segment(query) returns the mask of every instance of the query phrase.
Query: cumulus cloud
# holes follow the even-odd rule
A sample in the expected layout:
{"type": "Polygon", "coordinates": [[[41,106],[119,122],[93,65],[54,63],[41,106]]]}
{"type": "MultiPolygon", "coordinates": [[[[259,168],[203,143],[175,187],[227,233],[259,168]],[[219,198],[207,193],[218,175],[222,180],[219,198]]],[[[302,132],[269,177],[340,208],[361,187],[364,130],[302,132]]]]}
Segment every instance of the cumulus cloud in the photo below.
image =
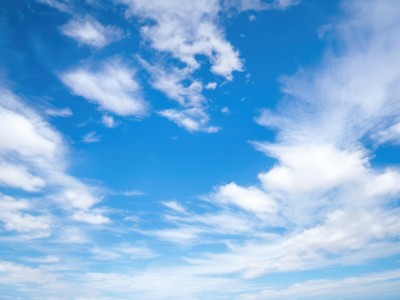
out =
{"type": "Polygon", "coordinates": [[[65,35],[76,40],[80,44],[82,44],[97,48],[101,48],[122,37],[122,34],[121,30],[113,26],[104,26],[92,17],[88,16],[83,18],[76,18],[71,20],[66,24],[60,27],[61,32],[65,35]]]}
{"type": "Polygon", "coordinates": [[[60,78],[66,86],[70,89],[73,94],[80,96],[91,102],[98,104],[101,110],[110,112],[122,116],[135,116],[139,117],[145,115],[147,110],[147,105],[142,97],[139,84],[134,78],[135,70],[127,67],[118,59],[111,59],[95,67],[81,66],[75,69],[70,70],[60,75],[60,78]]]}

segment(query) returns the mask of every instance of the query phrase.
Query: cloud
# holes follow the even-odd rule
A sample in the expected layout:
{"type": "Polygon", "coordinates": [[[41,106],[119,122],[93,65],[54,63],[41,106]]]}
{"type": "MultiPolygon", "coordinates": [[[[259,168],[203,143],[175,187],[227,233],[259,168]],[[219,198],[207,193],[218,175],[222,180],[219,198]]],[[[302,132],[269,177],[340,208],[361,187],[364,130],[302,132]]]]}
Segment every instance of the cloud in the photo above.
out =
{"type": "Polygon", "coordinates": [[[69,13],[73,12],[72,11],[72,9],[71,4],[69,0],[37,0],[38,2],[49,6],[62,12],[69,13]]]}
{"type": "Polygon", "coordinates": [[[116,59],[111,59],[95,67],[81,66],[61,74],[60,78],[63,82],[74,94],[82,97],[91,102],[98,104],[101,110],[110,112],[122,116],[133,116],[140,117],[146,114],[148,107],[142,97],[139,85],[133,78],[135,71],[124,66],[120,60],[116,59]]]}
{"type": "Polygon", "coordinates": [[[209,120],[209,116],[200,108],[191,108],[189,109],[179,110],[173,109],[169,109],[160,111],[159,114],[164,117],[174,122],[179,126],[184,128],[190,132],[202,131],[210,133],[215,133],[219,131],[219,127],[211,126],[205,126],[209,120]]]}
{"type": "Polygon", "coordinates": [[[238,185],[234,183],[230,183],[219,187],[211,197],[215,200],[219,202],[224,204],[228,204],[236,206],[246,211],[249,211],[262,218],[269,217],[267,216],[275,215],[277,208],[276,204],[272,197],[267,194],[263,191],[255,187],[249,187],[245,188],[238,185]]]}
{"type": "Polygon", "coordinates": [[[85,143],[93,143],[100,142],[101,138],[96,132],[92,131],[88,133],[82,138],[82,141],[85,143]]]}
{"type": "Polygon", "coordinates": [[[205,89],[212,90],[216,89],[217,85],[217,83],[215,82],[212,82],[208,83],[205,87],[205,89]]]}
{"type": "Polygon", "coordinates": [[[40,235],[41,237],[49,235],[51,226],[51,220],[46,216],[35,216],[22,212],[32,208],[30,204],[26,201],[22,200],[17,200],[13,198],[8,196],[2,195],[0,199],[0,221],[4,223],[6,230],[19,232],[26,233],[36,233],[36,235],[40,235]]]}
{"type": "Polygon", "coordinates": [[[108,128],[113,128],[118,125],[117,124],[115,120],[112,116],[105,114],[102,116],[102,120],[101,120],[104,126],[108,128]]]}
{"type": "Polygon", "coordinates": [[[47,109],[44,113],[52,117],[69,117],[73,115],[73,113],[70,108],[65,108],[61,109],[47,109]]]}
{"type": "MultiPolygon", "coordinates": [[[[277,0],[266,2],[259,0],[228,0],[223,3],[227,6],[235,8],[241,11],[245,11],[249,10],[252,11],[275,10],[285,10],[291,7],[299,4],[302,0],[277,0]]],[[[250,16],[250,21],[256,20],[250,16]]]]}
{"type": "Polygon", "coordinates": [[[154,251],[147,247],[146,246],[138,245],[119,244],[114,247],[108,248],[102,248],[96,247],[91,250],[95,257],[95,259],[102,260],[109,260],[114,261],[124,259],[131,259],[135,260],[142,259],[148,259],[156,257],[158,255],[154,251]]]}
{"type": "Polygon", "coordinates": [[[169,98],[177,102],[182,109],[166,109],[159,111],[159,114],[175,123],[179,126],[191,132],[201,131],[210,133],[219,131],[217,127],[207,126],[209,120],[209,116],[206,110],[207,99],[202,95],[203,86],[201,82],[197,80],[190,80],[190,70],[186,68],[185,69],[173,68],[167,70],[164,66],[158,65],[152,65],[141,58],[138,58],[141,64],[151,75],[151,83],[153,87],[162,92],[169,98]],[[190,81],[189,85],[182,82],[187,82],[190,81]]]}
{"type": "Polygon", "coordinates": [[[152,25],[146,24],[141,27],[141,33],[144,39],[148,40],[151,47],[159,51],[168,53],[191,68],[196,69],[201,65],[196,56],[205,56],[209,58],[211,65],[211,71],[216,74],[231,80],[233,71],[241,71],[243,67],[240,59],[239,54],[225,38],[223,31],[217,24],[218,14],[221,9],[219,1],[187,1],[183,4],[179,1],[150,2],[141,0],[118,0],[128,6],[128,13],[133,16],[136,16],[143,20],[147,19],[153,21],[152,25]]]}
{"type": "Polygon", "coordinates": [[[26,191],[34,192],[39,190],[45,186],[45,181],[41,178],[30,173],[27,168],[22,165],[13,164],[8,162],[0,162],[0,185],[7,186],[15,188],[20,188],[26,191]]]}
{"type": "Polygon", "coordinates": [[[163,205],[174,211],[178,213],[186,213],[186,209],[176,201],[168,201],[166,202],[162,202],[163,205]]]}
{"type": "Polygon", "coordinates": [[[250,295],[242,295],[240,299],[246,300],[277,299],[286,299],[290,298],[301,299],[337,299],[344,297],[354,299],[376,299],[384,297],[391,297],[399,292],[399,284],[400,274],[398,270],[389,271],[365,274],[360,276],[349,277],[341,279],[323,279],[304,281],[293,284],[286,288],[278,289],[266,289],[258,294],[250,295]]]}
{"type": "MultiPolygon", "coordinates": [[[[0,137],[2,141],[0,148],[0,167],[2,171],[0,177],[0,184],[15,190],[22,190],[26,192],[40,192],[45,200],[53,199],[66,209],[79,209],[88,210],[102,199],[95,187],[89,185],[68,174],[67,167],[69,159],[68,154],[68,148],[62,136],[41,116],[8,90],[2,88],[0,106],[0,137]]],[[[14,216],[22,222],[35,222],[35,217],[15,211],[14,216]]]]}
{"type": "MultiPolygon", "coordinates": [[[[293,76],[282,78],[283,99],[275,112],[265,110],[256,122],[278,132],[276,140],[268,142],[253,142],[256,148],[277,160],[273,166],[259,174],[259,185],[245,187],[232,183],[219,186],[206,199],[212,209],[187,216],[168,215],[164,218],[171,223],[171,228],[156,231],[159,237],[174,242],[181,240],[189,244],[219,243],[228,245],[228,250],[217,253],[212,252],[187,259],[189,267],[200,274],[236,275],[245,278],[255,278],[271,273],[319,269],[337,265],[357,265],[376,259],[397,255],[400,251],[397,240],[400,235],[399,211],[395,204],[400,196],[400,189],[396,183],[400,175],[400,169],[396,167],[376,167],[371,162],[374,154],[366,142],[374,139],[379,132],[396,128],[400,114],[400,63],[399,59],[400,43],[397,37],[400,32],[399,9],[395,2],[353,1],[344,5],[345,12],[334,33],[338,49],[329,49],[319,65],[309,69],[303,69],[293,76]],[[228,210],[234,217],[236,226],[243,229],[235,233],[241,237],[227,244],[226,239],[216,235],[223,233],[220,222],[228,210]],[[270,224],[254,226],[245,215],[258,217],[260,213],[273,216],[270,224]],[[220,221],[205,223],[207,219],[220,221]]],[[[394,142],[392,137],[381,142],[394,142]]]]}
{"type": "Polygon", "coordinates": [[[104,215],[94,213],[90,213],[83,211],[78,211],[72,216],[74,220],[78,221],[95,225],[98,225],[110,223],[111,221],[108,217],[102,216],[104,215]]]}
{"type": "Polygon", "coordinates": [[[101,48],[122,37],[122,33],[121,30],[113,26],[104,26],[92,17],[88,16],[83,18],[76,18],[71,20],[66,24],[60,27],[61,32],[65,35],[76,40],[80,44],[82,44],[97,48],[101,48]]]}

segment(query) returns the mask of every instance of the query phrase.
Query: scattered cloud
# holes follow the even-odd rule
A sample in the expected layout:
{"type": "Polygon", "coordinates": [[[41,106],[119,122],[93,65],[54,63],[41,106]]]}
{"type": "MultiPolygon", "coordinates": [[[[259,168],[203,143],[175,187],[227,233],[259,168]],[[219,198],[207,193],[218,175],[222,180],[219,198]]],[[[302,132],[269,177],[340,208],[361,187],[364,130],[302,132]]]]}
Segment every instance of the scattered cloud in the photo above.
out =
{"type": "Polygon", "coordinates": [[[243,67],[240,59],[239,54],[225,38],[223,31],[218,25],[218,14],[221,9],[219,1],[215,0],[211,1],[187,1],[183,4],[178,1],[151,2],[140,0],[119,0],[119,2],[126,4],[130,15],[153,21],[152,25],[146,24],[141,27],[141,33],[144,39],[148,40],[151,47],[159,51],[168,53],[188,66],[193,69],[199,68],[200,64],[197,58],[199,56],[205,56],[209,58],[211,65],[211,71],[232,81],[232,71],[241,71],[243,67]]]}
{"type": "Polygon", "coordinates": [[[62,12],[69,13],[73,12],[72,11],[72,8],[70,4],[71,4],[69,0],[37,0],[38,2],[49,6],[62,12]]]}
{"type": "Polygon", "coordinates": [[[113,117],[113,116],[107,114],[103,114],[102,118],[102,122],[105,127],[110,128],[115,128],[113,127],[117,126],[117,124],[114,118],[113,117]]]}
{"type": "MultiPolygon", "coordinates": [[[[0,105],[0,135],[2,142],[0,146],[0,167],[3,171],[0,176],[0,184],[13,189],[28,192],[40,192],[46,200],[52,199],[67,209],[73,209],[77,208],[87,210],[100,201],[101,197],[97,195],[95,188],[73,177],[67,173],[68,155],[68,149],[61,134],[54,129],[43,117],[25,104],[9,90],[2,89],[0,105]]],[[[26,223],[40,224],[44,222],[42,217],[35,217],[17,210],[2,217],[8,216],[13,219],[7,219],[9,226],[22,226],[26,223]]],[[[27,206],[25,210],[31,210],[31,206],[27,206]]]]}
{"type": "Polygon", "coordinates": [[[225,115],[229,115],[230,113],[230,109],[228,107],[224,107],[221,109],[221,113],[225,115]]]}
{"type": "Polygon", "coordinates": [[[122,116],[133,116],[140,117],[146,114],[148,107],[142,97],[139,85],[133,77],[135,73],[134,69],[126,67],[119,59],[111,59],[95,67],[81,66],[61,74],[60,78],[63,82],[74,94],[82,97],[91,102],[98,104],[101,110],[110,112],[122,116]]]}
{"type": "Polygon", "coordinates": [[[104,26],[92,17],[88,16],[82,18],[76,18],[71,20],[66,24],[60,27],[61,32],[65,35],[76,40],[80,44],[86,45],[97,48],[101,48],[122,37],[122,31],[114,26],[104,26]]]}
{"type": "Polygon", "coordinates": [[[179,126],[184,128],[190,132],[202,131],[210,133],[215,133],[219,131],[220,127],[210,126],[205,126],[209,120],[209,116],[200,108],[189,108],[191,109],[179,110],[171,109],[160,111],[159,114],[164,117],[174,122],[179,126]]]}
{"type": "Polygon", "coordinates": [[[83,211],[79,211],[75,212],[73,216],[72,216],[74,220],[78,221],[95,225],[98,225],[110,223],[111,221],[108,217],[102,216],[104,215],[94,213],[90,213],[83,211]]]}
{"type": "Polygon", "coordinates": [[[73,113],[70,108],[66,107],[68,108],[58,109],[46,109],[45,114],[50,116],[53,117],[70,117],[74,114],[73,113]]]}
{"type": "Polygon", "coordinates": [[[82,138],[83,143],[84,142],[87,143],[93,143],[100,142],[101,138],[96,132],[92,131],[88,133],[82,138]]]}
{"type": "Polygon", "coordinates": [[[295,297],[297,299],[336,299],[344,297],[354,299],[375,299],[385,297],[390,297],[399,293],[399,284],[400,274],[398,270],[371,273],[360,276],[349,277],[342,279],[322,279],[300,282],[293,284],[286,288],[278,289],[266,289],[258,294],[250,295],[242,295],[240,299],[247,300],[276,299],[286,299],[295,297]]]}
{"type": "Polygon", "coordinates": [[[0,220],[4,225],[6,230],[19,232],[26,233],[26,232],[39,234],[41,237],[46,236],[50,234],[51,224],[50,219],[46,216],[35,216],[22,212],[32,208],[30,204],[26,201],[22,200],[17,200],[13,198],[8,196],[2,195],[0,199],[0,220]]]}
{"type": "Polygon", "coordinates": [[[229,7],[233,7],[241,11],[245,11],[250,10],[250,11],[275,10],[285,10],[291,7],[299,4],[302,0],[275,0],[267,2],[260,0],[229,0],[224,3],[229,7]]]}
{"type": "Polygon", "coordinates": [[[215,82],[212,82],[208,83],[205,87],[205,89],[209,90],[213,90],[217,88],[217,83],[215,82]]]}

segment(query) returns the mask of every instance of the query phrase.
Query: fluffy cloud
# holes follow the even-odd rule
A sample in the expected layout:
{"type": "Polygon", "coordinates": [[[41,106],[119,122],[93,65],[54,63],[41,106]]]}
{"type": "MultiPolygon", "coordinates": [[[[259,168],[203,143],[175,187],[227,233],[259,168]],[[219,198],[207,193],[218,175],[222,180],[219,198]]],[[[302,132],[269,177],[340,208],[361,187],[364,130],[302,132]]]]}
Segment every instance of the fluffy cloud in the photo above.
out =
{"type": "Polygon", "coordinates": [[[211,71],[228,79],[232,79],[232,71],[242,71],[242,64],[238,52],[234,50],[232,46],[225,38],[222,30],[217,25],[218,14],[221,9],[219,1],[215,0],[209,1],[186,1],[183,3],[180,1],[166,1],[118,0],[129,7],[129,14],[153,21],[153,25],[144,25],[141,29],[141,33],[144,38],[149,41],[152,47],[159,51],[166,52],[178,59],[193,69],[197,69],[200,65],[196,56],[202,55],[208,57],[211,63],[211,71]]]}
{"type": "Polygon", "coordinates": [[[84,66],[79,67],[63,73],[60,77],[64,84],[76,95],[84,97],[88,101],[98,104],[101,110],[108,111],[121,116],[135,116],[139,117],[145,115],[147,110],[147,105],[142,97],[138,83],[133,78],[135,71],[124,66],[120,60],[116,59],[111,59],[95,67],[91,68],[84,66]]]}
{"type": "Polygon", "coordinates": [[[4,224],[5,228],[10,231],[13,231],[25,233],[35,233],[40,236],[45,236],[49,234],[50,226],[51,222],[49,218],[45,216],[35,216],[22,212],[32,208],[30,204],[26,201],[22,200],[17,200],[11,197],[2,195],[0,198],[0,219],[4,224]]]}
{"type": "Polygon", "coordinates": [[[275,201],[267,194],[263,191],[255,187],[249,187],[245,188],[238,185],[234,183],[232,183],[222,186],[220,186],[212,197],[217,201],[225,204],[229,204],[234,205],[246,211],[249,211],[260,217],[264,218],[273,215],[275,215],[277,208],[275,201]]]}
{"type": "MultiPolygon", "coordinates": [[[[68,209],[89,209],[101,200],[94,188],[69,175],[67,171],[68,157],[68,149],[61,135],[55,130],[37,113],[25,104],[21,100],[8,90],[2,88],[0,106],[0,135],[2,142],[0,146],[0,185],[29,192],[41,192],[46,194],[45,198],[52,198],[68,209]]],[[[40,218],[14,211],[13,216],[20,226],[26,222],[31,223],[39,222],[40,218]]],[[[12,224],[11,219],[7,219],[8,224],[12,224]]]]}
{"type": "Polygon", "coordinates": [[[112,26],[104,26],[90,16],[83,18],[76,18],[71,20],[66,24],[60,27],[61,32],[65,35],[75,39],[78,43],[87,45],[92,47],[101,48],[114,41],[121,38],[122,34],[121,30],[118,29],[112,26]]]}

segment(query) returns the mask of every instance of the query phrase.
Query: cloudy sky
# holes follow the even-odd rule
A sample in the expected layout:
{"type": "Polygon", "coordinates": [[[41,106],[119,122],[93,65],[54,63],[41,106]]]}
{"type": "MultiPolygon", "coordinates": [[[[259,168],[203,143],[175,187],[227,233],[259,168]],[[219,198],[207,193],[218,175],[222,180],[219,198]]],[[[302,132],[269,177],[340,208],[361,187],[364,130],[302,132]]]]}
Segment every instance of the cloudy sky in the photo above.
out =
{"type": "Polygon", "coordinates": [[[323,299],[394,300],[400,297],[400,8],[398,0],[349,0],[345,1],[287,0],[14,0],[1,2],[0,22],[0,299],[115,299],[182,300],[230,299],[245,300],[287,299],[323,299]]]}

